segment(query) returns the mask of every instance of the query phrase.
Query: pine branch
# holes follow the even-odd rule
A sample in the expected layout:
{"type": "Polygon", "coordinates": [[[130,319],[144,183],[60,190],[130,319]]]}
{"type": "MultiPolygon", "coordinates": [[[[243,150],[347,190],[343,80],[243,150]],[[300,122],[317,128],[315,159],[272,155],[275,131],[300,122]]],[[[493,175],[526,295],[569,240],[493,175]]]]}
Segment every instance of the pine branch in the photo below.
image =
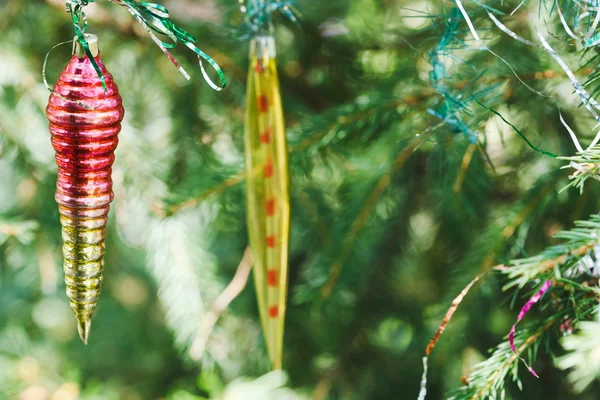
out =
{"type": "Polygon", "coordinates": [[[352,224],[352,228],[344,240],[341,251],[332,264],[327,280],[321,289],[321,294],[323,298],[327,298],[331,293],[342,271],[343,265],[352,250],[354,242],[359,234],[382,194],[390,184],[392,177],[397,171],[403,167],[406,161],[413,153],[427,138],[430,133],[443,124],[438,125],[411,142],[410,145],[400,152],[394,161],[386,174],[382,176],[369,196],[357,217],[352,224]]]}
{"type": "MultiPolygon", "coordinates": [[[[342,106],[319,117],[312,117],[304,123],[296,130],[292,128],[289,151],[291,155],[291,161],[296,163],[301,159],[325,150],[331,152],[352,141],[360,143],[374,129],[384,129],[379,123],[388,113],[396,114],[396,118],[401,117],[403,113],[395,112],[400,105],[413,106],[418,104],[432,94],[423,92],[420,96],[408,95],[399,100],[382,95],[378,95],[368,101],[342,106]],[[367,120],[371,122],[367,125],[358,130],[356,124],[367,120]],[[351,130],[355,135],[350,135],[344,130],[351,130]],[[362,104],[367,103],[367,108],[362,104]],[[345,131],[344,135],[338,134],[345,131]],[[324,130],[323,125],[327,126],[324,130]]],[[[206,199],[238,184],[245,180],[245,172],[240,172],[226,179],[221,183],[205,190],[199,194],[176,203],[163,206],[157,206],[155,212],[159,216],[168,216],[184,210],[196,207],[206,199]]]]}
{"type": "Polygon", "coordinates": [[[600,146],[595,146],[577,154],[577,155],[570,157],[559,157],[563,160],[569,161],[569,164],[562,167],[563,169],[570,168],[576,169],[569,177],[570,182],[563,190],[573,187],[578,188],[581,195],[584,190],[585,183],[590,179],[600,180],[600,146]]]}
{"type": "Polygon", "coordinates": [[[157,220],[152,222],[149,227],[150,234],[146,244],[146,249],[149,268],[158,286],[158,295],[165,312],[168,326],[174,331],[176,343],[182,348],[188,348],[198,333],[198,323],[205,314],[205,300],[203,296],[207,297],[207,291],[201,288],[211,286],[213,290],[219,285],[215,277],[215,261],[213,256],[205,250],[204,238],[199,228],[206,225],[201,220],[207,219],[208,209],[203,209],[200,214],[187,212],[164,220],[157,220]]]}
{"type": "MultiPolygon", "coordinates": [[[[595,321],[581,322],[578,325],[578,333],[562,338],[561,343],[563,347],[568,353],[556,359],[556,365],[563,370],[571,370],[568,376],[569,381],[573,383],[574,388],[577,393],[583,392],[596,379],[600,376],[600,364],[597,356],[600,349],[600,325],[595,321]]],[[[569,323],[566,329],[572,330],[572,323],[569,323]]]]}
{"type": "Polygon", "coordinates": [[[37,221],[27,220],[3,220],[0,216],[0,246],[4,244],[10,237],[15,238],[24,245],[29,245],[34,241],[36,232],[39,228],[39,224],[37,221]]]}
{"type": "Polygon", "coordinates": [[[520,385],[518,374],[518,361],[526,349],[530,353],[530,365],[534,360],[542,336],[561,320],[570,317],[575,327],[577,321],[587,317],[596,309],[592,306],[595,296],[589,299],[588,294],[597,291],[578,281],[587,279],[589,273],[584,267],[588,254],[598,248],[598,238],[600,234],[600,215],[594,215],[587,221],[579,221],[572,230],[559,233],[556,238],[566,240],[563,244],[549,247],[536,256],[512,261],[510,266],[497,268],[510,279],[503,289],[515,287],[521,288],[531,282],[542,280],[553,279],[562,291],[575,294],[556,296],[550,311],[546,310],[546,315],[529,322],[535,333],[530,335],[525,331],[519,332],[516,337],[517,351],[512,353],[509,342],[503,342],[489,359],[477,365],[468,380],[468,386],[457,391],[452,400],[504,398],[506,389],[504,383],[510,372],[512,379],[520,385]]]}
{"type": "Polygon", "coordinates": [[[556,319],[550,319],[531,335],[528,331],[521,331],[515,340],[518,349],[513,353],[508,342],[502,343],[487,360],[475,366],[474,370],[467,380],[467,385],[456,392],[449,400],[493,400],[505,398],[506,394],[505,381],[509,374],[513,380],[518,382],[518,364],[519,358],[527,351],[536,353],[542,338],[555,323],[556,319]]]}
{"type": "Polygon", "coordinates": [[[541,275],[549,273],[560,273],[559,268],[564,269],[575,264],[583,257],[595,248],[600,234],[600,215],[594,215],[587,221],[577,221],[574,228],[569,231],[564,231],[559,233],[554,237],[567,241],[563,244],[549,247],[536,256],[512,261],[511,266],[503,270],[509,279],[508,283],[504,286],[505,290],[514,287],[522,288],[528,283],[540,278],[541,275]]]}

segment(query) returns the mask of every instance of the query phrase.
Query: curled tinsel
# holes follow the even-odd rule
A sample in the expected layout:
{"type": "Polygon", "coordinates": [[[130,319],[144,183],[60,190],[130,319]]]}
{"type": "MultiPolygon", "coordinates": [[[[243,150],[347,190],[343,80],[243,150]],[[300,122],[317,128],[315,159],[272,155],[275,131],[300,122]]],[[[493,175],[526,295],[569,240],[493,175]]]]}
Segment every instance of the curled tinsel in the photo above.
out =
{"type": "MultiPolygon", "coordinates": [[[[177,43],[181,42],[198,56],[199,65],[204,78],[211,88],[218,91],[222,90],[226,85],[226,81],[223,71],[213,59],[194,44],[199,40],[172,22],[167,8],[159,4],[130,0],[108,0],[111,2],[126,7],[130,13],[148,33],[154,41],[186,79],[190,79],[189,75],[168,51],[175,47],[177,43]],[[218,74],[221,85],[215,84],[208,75],[203,64],[203,60],[207,61],[218,74]],[[164,35],[170,38],[172,42],[166,42],[159,39],[155,33],[164,35]]],[[[97,0],[66,0],[65,8],[71,15],[77,39],[87,55],[100,79],[104,90],[106,90],[106,84],[101,70],[94,60],[85,36],[87,25],[87,20],[84,7],[97,0]]]]}

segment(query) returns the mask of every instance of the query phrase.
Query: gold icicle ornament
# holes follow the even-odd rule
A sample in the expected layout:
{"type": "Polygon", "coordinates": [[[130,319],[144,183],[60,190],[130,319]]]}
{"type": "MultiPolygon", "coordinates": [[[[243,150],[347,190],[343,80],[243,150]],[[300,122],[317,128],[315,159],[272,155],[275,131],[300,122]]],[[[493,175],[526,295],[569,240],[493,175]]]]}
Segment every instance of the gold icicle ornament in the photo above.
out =
{"type": "Polygon", "coordinates": [[[247,214],[250,242],[254,263],[254,274],[261,320],[272,369],[281,369],[287,292],[290,218],[289,178],[287,151],[280,87],[276,67],[276,55],[274,38],[269,35],[256,37],[251,41],[250,62],[247,90],[247,105],[245,125],[245,143],[247,182],[247,214]]]}

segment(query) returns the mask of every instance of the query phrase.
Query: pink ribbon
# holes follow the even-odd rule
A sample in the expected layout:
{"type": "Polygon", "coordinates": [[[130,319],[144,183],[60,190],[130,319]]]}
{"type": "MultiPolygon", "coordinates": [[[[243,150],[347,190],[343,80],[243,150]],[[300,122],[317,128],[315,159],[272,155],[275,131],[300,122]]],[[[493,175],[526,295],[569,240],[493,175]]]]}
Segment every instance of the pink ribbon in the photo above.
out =
{"type": "Polygon", "coordinates": [[[539,301],[552,285],[552,280],[547,280],[536,294],[530,298],[528,302],[523,306],[518,315],[517,320],[512,326],[508,336],[509,338],[510,346],[514,354],[518,356],[524,363],[532,375],[538,378],[539,377],[533,368],[529,366],[523,358],[518,355],[515,348],[514,339],[515,334],[516,326],[525,316],[535,304],[539,301]]]}

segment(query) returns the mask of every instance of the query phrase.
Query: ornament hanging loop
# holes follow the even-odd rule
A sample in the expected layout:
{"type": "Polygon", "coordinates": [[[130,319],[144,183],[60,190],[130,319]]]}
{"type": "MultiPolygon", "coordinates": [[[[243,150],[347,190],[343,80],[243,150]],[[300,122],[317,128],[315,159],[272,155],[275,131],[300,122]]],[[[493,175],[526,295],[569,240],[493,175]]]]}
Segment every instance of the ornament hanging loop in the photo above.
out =
{"type": "MultiPolygon", "coordinates": [[[[53,50],[63,45],[72,44],[72,54],[76,54],[79,59],[85,58],[85,49],[83,48],[78,40],[78,36],[75,36],[73,40],[61,42],[53,46],[47,53],[44,59],[42,70],[42,76],[44,84],[49,92],[62,99],[72,101],[78,106],[82,107],[84,109],[92,111],[96,109],[95,107],[91,107],[87,104],[67,98],[55,91],[48,81],[47,74],[47,69],[48,61],[53,50]]],[[[93,44],[91,50],[97,55],[99,54],[98,37],[89,33],[85,35],[90,38],[93,42],[95,37],[95,44],[93,44]]]]}

